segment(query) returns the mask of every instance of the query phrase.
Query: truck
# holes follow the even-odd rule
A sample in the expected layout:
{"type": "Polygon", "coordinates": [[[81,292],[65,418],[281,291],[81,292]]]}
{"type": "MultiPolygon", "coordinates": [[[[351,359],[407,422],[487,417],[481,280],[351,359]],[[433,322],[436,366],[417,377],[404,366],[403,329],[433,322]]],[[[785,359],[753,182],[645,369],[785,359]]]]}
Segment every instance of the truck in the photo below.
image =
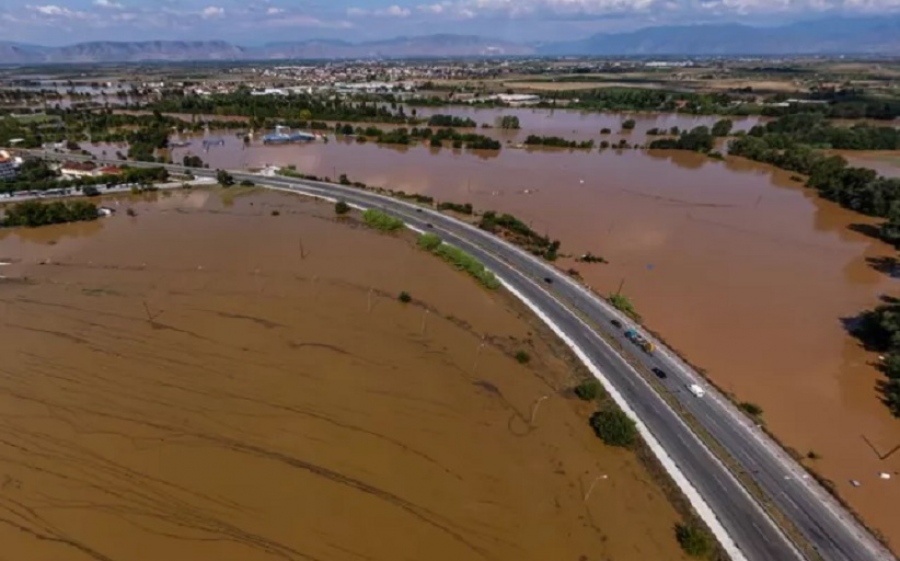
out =
{"type": "Polygon", "coordinates": [[[645,353],[651,354],[655,351],[655,345],[644,337],[633,328],[629,328],[624,334],[627,339],[643,349],[645,353]]]}

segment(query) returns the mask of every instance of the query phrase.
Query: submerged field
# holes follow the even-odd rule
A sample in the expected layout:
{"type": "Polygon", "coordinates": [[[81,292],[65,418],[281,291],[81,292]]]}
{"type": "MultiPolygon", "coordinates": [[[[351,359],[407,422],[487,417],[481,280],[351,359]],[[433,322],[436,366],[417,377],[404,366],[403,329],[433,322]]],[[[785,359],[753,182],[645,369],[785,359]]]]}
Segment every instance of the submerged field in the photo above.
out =
{"type": "Polygon", "coordinates": [[[119,214],[94,223],[0,232],[0,258],[7,260],[0,292],[0,559],[187,559],[438,560],[487,559],[634,560],[683,558],[672,533],[679,516],[634,454],[605,447],[588,429],[590,407],[567,396],[575,378],[574,367],[555,341],[506,294],[487,291],[402,237],[383,235],[334,220],[331,206],[281,194],[253,192],[223,200],[216,193],[197,191],[148,200],[122,199],[119,214]],[[512,358],[523,349],[532,359],[525,365],[512,358]],[[400,303],[399,291],[410,292],[413,302],[400,303]],[[138,217],[125,216],[124,207],[133,206],[138,217]]]}

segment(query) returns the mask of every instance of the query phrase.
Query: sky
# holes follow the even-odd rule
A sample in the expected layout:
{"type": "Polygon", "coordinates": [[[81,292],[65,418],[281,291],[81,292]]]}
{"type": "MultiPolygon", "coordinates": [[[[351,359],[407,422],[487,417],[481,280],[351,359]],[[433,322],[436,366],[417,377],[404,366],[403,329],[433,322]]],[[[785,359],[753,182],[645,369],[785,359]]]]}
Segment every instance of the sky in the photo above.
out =
{"type": "Polygon", "coordinates": [[[677,24],[727,22],[770,25],[831,15],[877,15],[900,12],[900,0],[0,0],[0,40],[55,46],[84,41],[193,40],[222,40],[251,47],[269,42],[329,38],[359,41],[436,33],[463,33],[524,42],[580,39],[599,32],[627,31],[642,27],[677,24]]]}

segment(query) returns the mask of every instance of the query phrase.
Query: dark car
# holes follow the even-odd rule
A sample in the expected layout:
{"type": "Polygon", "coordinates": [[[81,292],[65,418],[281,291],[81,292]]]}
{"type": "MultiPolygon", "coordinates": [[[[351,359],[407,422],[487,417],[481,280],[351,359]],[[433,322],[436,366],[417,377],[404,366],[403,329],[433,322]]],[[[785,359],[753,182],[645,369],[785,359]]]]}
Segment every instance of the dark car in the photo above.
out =
{"type": "Polygon", "coordinates": [[[433,228],[433,224],[429,223],[428,224],[427,222],[426,227],[431,228],[433,228]]]}
{"type": "Polygon", "coordinates": [[[661,369],[657,367],[653,367],[652,372],[660,379],[666,379],[667,377],[667,373],[661,369]]]}
{"type": "Polygon", "coordinates": [[[617,328],[621,329],[622,327],[622,322],[617,319],[612,319],[611,322],[612,325],[617,328]]]}
{"type": "Polygon", "coordinates": [[[551,284],[553,283],[553,279],[550,277],[544,277],[544,282],[548,283],[546,284],[551,284]]]}
{"type": "Polygon", "coordinates": [[[421,208],[417,208],[416,211],[417,213],[421,213],[422,211],[422,209],[421,208]]]}

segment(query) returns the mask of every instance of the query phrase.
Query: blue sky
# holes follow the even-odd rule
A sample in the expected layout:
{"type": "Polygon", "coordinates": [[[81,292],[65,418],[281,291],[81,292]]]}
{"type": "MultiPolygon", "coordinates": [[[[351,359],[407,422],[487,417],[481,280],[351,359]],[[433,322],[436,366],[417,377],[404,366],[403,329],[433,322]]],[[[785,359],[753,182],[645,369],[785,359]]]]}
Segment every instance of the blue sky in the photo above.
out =
{"type": "Polygon", "coordinates": [[[220,39],[247,45],[314,38],[338,38],[354,41],[433,33],[468,33],[521,41],[576,39],[598,32],[621,31],[662,24],[725,21],[768,25],[835,13],[869,15],[900,11],[900,0],[243,0],[0,0],[0,40],[56,45],[89,40],[220,39]]]}

